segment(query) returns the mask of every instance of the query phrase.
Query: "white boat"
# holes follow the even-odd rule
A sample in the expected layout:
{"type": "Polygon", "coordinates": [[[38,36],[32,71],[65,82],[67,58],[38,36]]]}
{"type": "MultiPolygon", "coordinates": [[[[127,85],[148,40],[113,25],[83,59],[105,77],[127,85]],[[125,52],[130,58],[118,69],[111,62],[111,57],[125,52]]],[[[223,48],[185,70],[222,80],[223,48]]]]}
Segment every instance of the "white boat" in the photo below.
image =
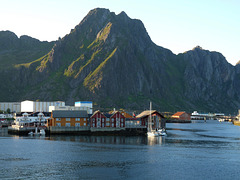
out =
{"type": "Polygon", "coordinates": [[[40,131],[40,135],[43,136],[46,134],[44,129],[41,129],[40,131]]]}
{"type": "Polygon", "coordinates": [[[159,136],[166,136],[167,134],[165,130],[166,129],[159,129],[158,132],[159,136]]]}
{"type": "Polygon", "coordinates": [[[32,131],[28,133],[29,136],[33,136],[34,134],[32,131]]]}
{"type": "Polygon", "coordinates": [[[40,129],[40,132],[38,132],[38,128],[36,126],[35,131],[35,133],[32,132],[34,131],[29,132],[28,135],[33,136],[45,136],[45,134],[46,134],[44,129],[40,129]]]}

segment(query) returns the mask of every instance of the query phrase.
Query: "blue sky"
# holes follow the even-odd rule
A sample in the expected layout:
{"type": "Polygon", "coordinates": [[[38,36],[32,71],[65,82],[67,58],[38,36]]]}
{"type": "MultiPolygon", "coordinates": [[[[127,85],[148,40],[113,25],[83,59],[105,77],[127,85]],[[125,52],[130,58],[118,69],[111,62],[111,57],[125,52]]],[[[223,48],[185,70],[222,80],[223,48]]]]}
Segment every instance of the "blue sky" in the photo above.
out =
{"type": "Polygon", "coordinates": [[[19,36],[24,35],[28,35],[37,39],[50,41],[55,40],[68,34],[87,14],[90,10],[97,7],[106,8],[118,14],[122,11],[126,12],[131,19],[140,19],[144,24],[153,42],[160,46],[170,49],[175,54],[181,53],[190,50],[198,45],[207,50],[221,52],[226,58],[228,62],[234,65],[240,60],[240,50],[239,46],[240,38],[240,0],[146,0],[59,0],[0,0],[0,30],[10,30],[19,36]]]}

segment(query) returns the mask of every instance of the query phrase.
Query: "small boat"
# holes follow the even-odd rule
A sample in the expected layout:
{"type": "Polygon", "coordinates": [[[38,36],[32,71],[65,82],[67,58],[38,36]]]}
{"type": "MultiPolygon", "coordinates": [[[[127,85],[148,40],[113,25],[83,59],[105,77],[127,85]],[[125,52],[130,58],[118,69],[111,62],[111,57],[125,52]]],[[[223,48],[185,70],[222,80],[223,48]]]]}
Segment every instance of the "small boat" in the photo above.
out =
{"type": "Polygon", "coordinates": [[[150,137],[158,137],[159,135],[158,131],[152,131],[150,132],[151,131],[147,132],[147,136],[150,137]]]}
{"type": "Polygon", "coordinates": [[[45,136],[45,134],[46,134],[44,129],[41,129],[40,131],[40,135],[45,136]]]}
{"type": "Polygon", "coordinates": [[[32,131],[28,133],[29,136],[33,136],[34,134],[32,131]]]}
{"type": "Polygon", "coordinates": [[[32,131],[27,134],[30,136],[45,136],[45,134],[46,134],[44,129],[40,129],[40,132],[38,132],[38,128],[36,126],[35,131],[35,133],[32,131]]]}
{"type": "Polygon", "coordinates": [[[166,129],[159,129],[158,132],[159,136],[166,136],[167,134],[165,130],[166,129]]]}

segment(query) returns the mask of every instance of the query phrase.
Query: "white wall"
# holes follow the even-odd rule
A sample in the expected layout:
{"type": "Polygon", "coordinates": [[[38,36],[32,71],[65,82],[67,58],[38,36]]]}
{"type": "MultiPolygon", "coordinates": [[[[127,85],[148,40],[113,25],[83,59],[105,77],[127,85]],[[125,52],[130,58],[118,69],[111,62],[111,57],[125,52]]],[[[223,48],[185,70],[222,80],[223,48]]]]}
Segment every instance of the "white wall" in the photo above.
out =
{"type": "Polygon", "coordinates": [[[46,102],[34,101],[24,101],[22,102],[21,103],[21,112],[50,112],[49,110],[49,106],[65,106],[65,102],[61,101],[46,102]]]}
{"type": "Polygon", "coordinates": [[[81,110],[87,110],[89,114],[92,114],[92,110],[93,104],[91,101],[77,101],[79,102],[75,102],[75,107],[82,107],[83,109],[81,110]]]}
{"type": "Polygon", "coordinates": [[[8,107],[9,108],[11,112],[20,112],[21,110],[21,103],[19,102],[0,102],[0,110],[5,111],[7,111],[8,107]]]}

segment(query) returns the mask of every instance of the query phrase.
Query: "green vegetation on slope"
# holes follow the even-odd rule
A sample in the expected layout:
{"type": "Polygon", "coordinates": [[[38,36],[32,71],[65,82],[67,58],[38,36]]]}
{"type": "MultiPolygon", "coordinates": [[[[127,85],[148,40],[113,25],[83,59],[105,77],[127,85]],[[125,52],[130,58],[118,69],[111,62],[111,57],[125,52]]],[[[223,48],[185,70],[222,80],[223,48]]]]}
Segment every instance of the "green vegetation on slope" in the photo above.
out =
{"type": "Polygon", "coordinates": [[[90,91],[94,91],[94,88],[97,88],[99,86],[102,79],[102,69],[107,62],[115,53],[117,49],[116,47],[109,56],[97,67],[94,71],[89,73],[87,77],[84,79],[84,83],[83,83],[85,87],[88,87],[90,91]]]}
{"type": "Polygon", "coordinates": [[[17,68],[22,67],[28,68],[32,65],[36,63],[38,63],[41,65],[37,67],[36,70],[42,72],[45,67],[46,69],[46,65],[49,60],[50,55],[51,51],[49,53],[38,59],[34,61],[28,63],[18,64],[13,67],[17,68]]]}

